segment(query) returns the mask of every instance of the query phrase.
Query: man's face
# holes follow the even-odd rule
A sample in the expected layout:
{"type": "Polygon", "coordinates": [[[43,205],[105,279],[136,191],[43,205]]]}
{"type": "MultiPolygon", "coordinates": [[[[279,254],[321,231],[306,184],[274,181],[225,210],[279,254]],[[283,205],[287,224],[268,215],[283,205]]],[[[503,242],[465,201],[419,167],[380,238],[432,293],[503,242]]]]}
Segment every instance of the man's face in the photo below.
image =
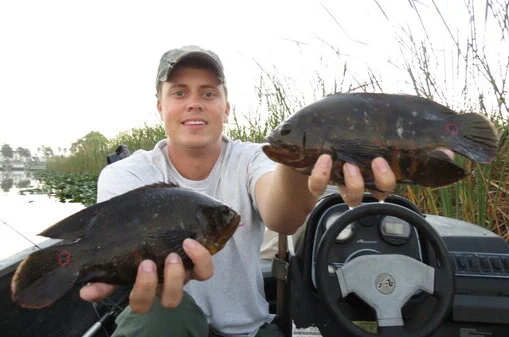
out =
{"type": "Polygon", "coordinates": [[[174,69],[168,81],[162,84],[160,96],[158,100],[157,107],[165,126],[165,130],[171,141],[171,146],[194,149],[210,147],[219,144],[223,128],[223,124],[226,120],[229,113],[230,107],[226,99],[224,89],[214,72],[209,70],[182,66],[174,69]]]}

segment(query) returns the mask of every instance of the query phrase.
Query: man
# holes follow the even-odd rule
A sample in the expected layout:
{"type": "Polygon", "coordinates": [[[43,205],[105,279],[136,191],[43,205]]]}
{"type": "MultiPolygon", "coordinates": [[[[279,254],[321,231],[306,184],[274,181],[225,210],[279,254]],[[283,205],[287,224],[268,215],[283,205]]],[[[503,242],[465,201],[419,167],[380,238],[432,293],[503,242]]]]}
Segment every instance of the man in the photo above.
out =
{"type": "MultiPolygon", "coordinates": [[[[259,254],[265,226],[271,230],[288,235],[294,233],[304,222],[319,196],[323,193],[328,183],[332,164],[330,156],[324,155],[319,158],[310,176],[303,175],[286,166],[274,163],[265,156],[260,145],[230,140],[221,134],[230,112],[222,63],[214,52],[195,46],[188,46],[166,52],[161,59],[156,80],[157,106],[168,137],[161,141],[150,151],[138,151],[129,157],[106,167],[101,173],[98,183],[98,202],[141,186],[162,181],[175,183],[215,197],[236,210],[242,217],[242,223],[223,249],[212,258],[206,249],[191,239],[185,239],[183,249],[196,265],[191,272],[185,273],[180,257],[172,252],[166,260],[164,279],[159,292],[155,264],[149,260],[141,262],[130,298],[130,305],[117,319],[118,326],[115,336],[282,336],[276,327],[270,323],[273,318],[268,311],[268,306],[263,294],[263,282],[259,262],[259,254]]],[[[344,170],[346,183],[339,190],[350,205],[360,204],[364,188],[364,184],[358,168],[346,163],[344,170]]],[[[392,191],[395,186],[395,178],[386,161],[378,157],[372,164],[379,191],[392,191]]],[[[95,283],[81,289],[82,298],[93,301],[104,297],[113,291],[113,286],[95,283]]],[[[384,193],[376,192],[381,199],[385,197],[384,193]]]]}

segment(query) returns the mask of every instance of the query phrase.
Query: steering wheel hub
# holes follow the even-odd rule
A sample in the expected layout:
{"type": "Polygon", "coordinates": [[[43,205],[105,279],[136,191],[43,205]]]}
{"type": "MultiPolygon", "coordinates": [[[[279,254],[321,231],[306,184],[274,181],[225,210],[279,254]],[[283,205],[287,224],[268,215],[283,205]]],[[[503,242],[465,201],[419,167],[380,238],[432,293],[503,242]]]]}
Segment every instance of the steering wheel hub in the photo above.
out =
{"type": "Polygon", "coordinates": [[[376,289],[382,294],[387,295],[393,293],[396,287],[396,283],[394,278],[391,274],[387,273],[381,273],[376,276],[375,283],[376,289]]]}

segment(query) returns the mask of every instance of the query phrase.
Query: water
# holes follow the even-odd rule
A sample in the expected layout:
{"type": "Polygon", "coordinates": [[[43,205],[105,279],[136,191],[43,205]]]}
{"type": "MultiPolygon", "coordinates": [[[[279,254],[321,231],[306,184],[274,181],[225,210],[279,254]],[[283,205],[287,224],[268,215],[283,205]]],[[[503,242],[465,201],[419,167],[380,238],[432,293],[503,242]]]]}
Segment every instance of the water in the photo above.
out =
{"type": "Polygon", "coordinates": [[[30,248],[34,250],[38,250],[30,241],[39,244],[49,239],[37,235],[38,233],[62,219],[84,208],[83,204],[77,203],[61,203],[56,199],[43,194],[27,194],[23,195],[19,193],[29,187],[39,187],[39,182],[33,179],[29,171],[14,171],[8,172],[0,171],[1,190],[0,191],[0,266],[2,265],[2,261],[22,250],[30,248]]]}

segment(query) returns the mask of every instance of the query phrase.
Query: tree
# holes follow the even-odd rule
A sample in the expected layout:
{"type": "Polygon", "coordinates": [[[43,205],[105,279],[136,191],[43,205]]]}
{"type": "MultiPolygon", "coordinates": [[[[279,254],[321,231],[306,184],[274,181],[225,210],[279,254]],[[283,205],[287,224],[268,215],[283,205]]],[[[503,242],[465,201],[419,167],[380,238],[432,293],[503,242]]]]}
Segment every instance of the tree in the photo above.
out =
{"type": "Polygon", "coordinates": [[[44,156],[44,157],[48,158],[54,156],[54,153],[51,147],[47,146],[42,146],[42,152],[44,156]]]}
{"type": "Polygon", "coordinates": [[[25,159],[30,159],[32,155],[31,154],[30,150],[26,148],[20,147],[19,146],[16,150],[17,153],[22,157],[27,158],[25,159]]]}
{"type": "Polygon", "coordinates": [[[6,144],[3,144],[1,150],[2,156],[5,158],[13,158],[13,151],[10,145],[6,144]]]}
{"type": "Polygon", "coordinates": [[[72,154],[76,154],[80,152],[80,151],[84,151],[88,149],[92,149],[96,151],[99,150],[103,150],[107,148],[108,139],[100,133],[93,130],[83,137],[79,139],[71,145],[70,151],[72,154]]]}

